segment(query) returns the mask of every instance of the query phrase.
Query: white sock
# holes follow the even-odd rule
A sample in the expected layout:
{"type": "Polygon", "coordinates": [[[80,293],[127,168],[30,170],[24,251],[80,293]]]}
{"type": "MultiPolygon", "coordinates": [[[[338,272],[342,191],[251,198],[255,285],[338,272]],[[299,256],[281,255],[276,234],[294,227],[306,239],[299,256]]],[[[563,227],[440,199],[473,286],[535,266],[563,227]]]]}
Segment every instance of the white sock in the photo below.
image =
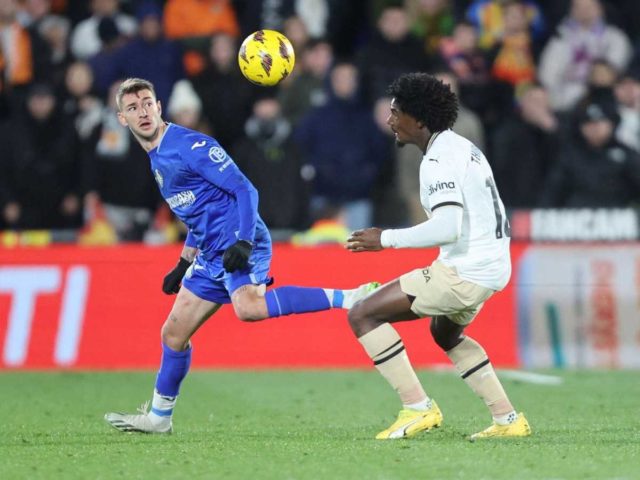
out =
{"type": "Polygon", "coordinates": [[[148,414],[149,420],[155,425],[164,425],[171,421],[172,413],[176,403],[177,397],[169,397],[160,395],[155,389],[154,391],[151,410],[148,414]]]}
{"type": "Polygon", "coordinates": [[[428,397],[425,398],[425,399],[417,403],[403,405],[404,408],[414,410],[420,411],[424,411],[429,410],[432,406],[432,400],[428,397]]]}
{"type": "Polygon", "coordinates": [[[333,307],[335,305],[333,304],[334,298],[334,289],[323,288],[324,292],[326,295],[328,299],[331,306],[333,307]]]}
{"type": "Polygon", "coordinates": [[[336,294],[335,302],[334,306],[349,310],[353,307],[355,303],[367,296],[381,285],[377,282],[369,282],[354,289],[337,290],[336,292],[341,292],[336,294]]]}
{"type": "Polygon", "coordinates": [[[499,425],[506,425],[514,423],[517,419],[517,414],[514,409],[514,411],[509,412],[508,414],[497,417],[493,417],[494,422],[499,425]]]}

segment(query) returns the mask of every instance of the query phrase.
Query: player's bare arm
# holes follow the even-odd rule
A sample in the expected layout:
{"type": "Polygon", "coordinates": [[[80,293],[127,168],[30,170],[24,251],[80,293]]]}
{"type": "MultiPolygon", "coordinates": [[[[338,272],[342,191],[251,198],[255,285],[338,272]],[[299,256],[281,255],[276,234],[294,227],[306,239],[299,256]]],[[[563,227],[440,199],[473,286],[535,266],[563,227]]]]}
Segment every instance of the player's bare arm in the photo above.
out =
{"type": "Polygon", "coordinates": [[[185,245],[182,251],[180,256],[186,260],[190,262],[193,262],[197,254],[198,250],[196,247],[192,247],[185,245]]]}

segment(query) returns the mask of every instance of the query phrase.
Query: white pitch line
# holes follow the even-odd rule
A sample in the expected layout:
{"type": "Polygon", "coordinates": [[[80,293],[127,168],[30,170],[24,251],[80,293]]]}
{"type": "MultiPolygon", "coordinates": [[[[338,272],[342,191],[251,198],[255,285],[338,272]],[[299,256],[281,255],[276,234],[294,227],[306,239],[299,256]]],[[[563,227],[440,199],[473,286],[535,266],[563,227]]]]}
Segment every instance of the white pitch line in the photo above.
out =
{"type": "Polygon", "coordinates": [[[542,374],[517,370],[499,370],[498,375],[503,378],[534,384],[554,386],[561,385],[564,381],[563,377],[552,375],[542,374]]]}

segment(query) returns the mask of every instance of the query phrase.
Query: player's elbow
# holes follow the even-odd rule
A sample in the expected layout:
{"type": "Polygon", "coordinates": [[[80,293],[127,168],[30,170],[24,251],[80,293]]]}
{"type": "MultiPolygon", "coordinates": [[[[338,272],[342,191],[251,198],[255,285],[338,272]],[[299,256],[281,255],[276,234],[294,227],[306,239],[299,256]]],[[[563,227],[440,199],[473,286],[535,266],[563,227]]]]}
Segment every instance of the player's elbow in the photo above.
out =
{"type": "Polygon", "coordinates": [[[454,243],[458,241],[460,239],[461,235],[461,225],[454,225],[449,229],[448,234],[447,243],[454,243]]]}
{"type": "Polygon", "coordinates": [[[461,226],[456,222],[448,222],[441,225],[440,234],[440,242],[438,242],[439,245],[443,245],[455,243],[460,239],[462,230],[461,226]]]}

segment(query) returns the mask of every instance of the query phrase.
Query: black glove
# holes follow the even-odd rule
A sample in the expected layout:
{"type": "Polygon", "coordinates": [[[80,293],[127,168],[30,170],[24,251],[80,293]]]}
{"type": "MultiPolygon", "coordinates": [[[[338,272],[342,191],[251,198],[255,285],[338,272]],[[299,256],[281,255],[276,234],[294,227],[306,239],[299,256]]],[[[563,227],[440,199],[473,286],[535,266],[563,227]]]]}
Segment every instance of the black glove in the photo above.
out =
{"type": "Polygon", "coordinates": [[[164,278],[162,286],[162,290],[165,294],[169,295],[178,293],[180,288],[181,282],[187,270],[191,264],[191,262],[181,257],[178,263],[164,278]]]}
{"type": "Polygon", "coordinates": [[[226,271],[230,273],[246,268],[248,261],[253,249],[253,245],[251,242],[244,240],[238,240],[236,243],[226,249],[223,255],[223,266],[226,271]]]}

